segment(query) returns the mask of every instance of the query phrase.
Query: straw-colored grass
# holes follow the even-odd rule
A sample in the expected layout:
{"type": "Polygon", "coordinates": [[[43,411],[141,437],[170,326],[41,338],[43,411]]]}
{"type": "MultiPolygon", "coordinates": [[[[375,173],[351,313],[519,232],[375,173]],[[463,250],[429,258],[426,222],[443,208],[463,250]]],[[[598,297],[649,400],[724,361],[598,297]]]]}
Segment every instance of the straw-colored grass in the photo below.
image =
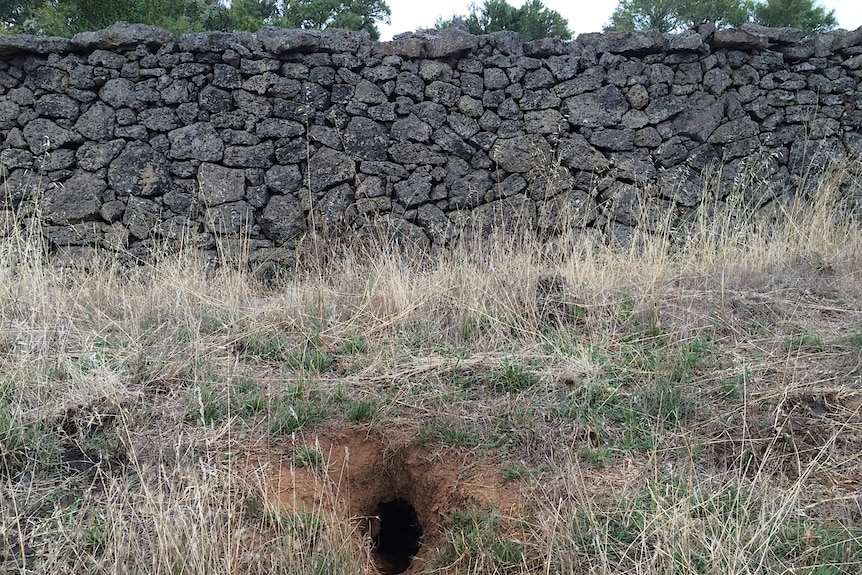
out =
{"type": "MultiPolygon", "coordinates": [[[[492,509],[446,509],[425,556],[410,572],[723,574],[730,573],[859,573],[862,568],[862,236],[858,219],[839,200],[860,187],[845,164],[806,202],[777,204],[769,214],[704,206],[687,217],[634,235],[629,246],[609,245],[575,228],[548,245],[519,230],[425,257],[392,249],[317,245],[276,281],[260,282],[244,265],[212,267],[191,251],[158,253],[147,263],[129,266],[108,254],[83,266],[65,265],[45,252],[37,233],[13,222],[0,248],[0,570],[24,573],[375,573],[368,534],[338,499],[345,486],[329,485],[328,504],[294,513],[278,508],[267,495],[267,470],[258,455],[290,457],[290,448],[328,427],[388,438],[392,444],[421,446],[438,465],[457,467],[468,450],[500,470],[499,481],[519,492],[525,515],[505,518],[492,509]]],[[[296,465],[325,470],[324,452],[304,450],[296,465]]]]}

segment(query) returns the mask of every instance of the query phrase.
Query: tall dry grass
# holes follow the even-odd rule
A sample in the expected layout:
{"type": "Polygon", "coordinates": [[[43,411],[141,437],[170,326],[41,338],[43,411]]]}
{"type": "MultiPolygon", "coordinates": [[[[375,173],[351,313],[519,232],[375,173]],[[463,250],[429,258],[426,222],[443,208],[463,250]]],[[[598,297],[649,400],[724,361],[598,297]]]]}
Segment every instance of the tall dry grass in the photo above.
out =
{"type": "MultiPolygon", "coordinates": [[[[573,423],[554,414],[569,385],[603,380],[614,368],[607,358],[620,351],[648,356],[658,333],[664,350],[704,337],[772,382],[742,390],[767,404],[776,396],[770,384],[786,395],[811,383],[798,370],[812,365],[799,351],[772,354],[788,334],[818,327],[809,310],[831,307],[849,329],[862,326],[862,237],[858,220],[841,203],[856,166],[844,165],[822,182],[812,200],[774,204],[772,211],[757,214],[729,200],[701,206],[684,222],[669,219],[649,232],[636,230],[628,245],[609,245],[599,236],[571,228],[549,245],[523,230],[505,230],[490,241],[418,258],[400,250],[317,246],[305,266],[287,270],[277,282],[261,283],[244,265],[213,268],[193,251],[161,252],[144,264],[129,266],[108,254],[79,266],[58,261],[47,254],[37,228],[14,221],[0,248],[0,568],[10,572],[61,573],[360,573],[373,571],[367,539],[338,509],[322,508],[291,516],[273,507],[265,495],[266,469],[250,464],[249,455],[278,451],[280,440],[271,432],[286,385],[310,381],[328,393],[347,385],[349,396],[381,398],[377,427],[404,419],[407,392],[416,417],[447,410],[490,435],[498,412],[505,409],[524,427],[511,456],[534,470],[521,485],[533,525],[520,566],[490,567],[486,559],[465,568],[470,572],[601,573],[783,573],[787,572],[854,573],[861,561],[841,553],[860,549],[858,491],[835,526],[809,511],[811,483],[837,454],[832,438],[799,463],[796,476],[775,477],[787,460],[774,436],[754,468],[676,454],[675,448],[713,452],[722,446],[692,435],[721,415],[749,434],[746,406],[713,405],[695,394],[694,430],[672,429],[665,439],[681,442],[640,451],[610,450],[614,465],[600,470],[579,459],[573,423]],[[528,366],[543,375],[543,386],[528,393],[448,401],[454,365],[467,366],[469,373],[504,360],[528,366]],[[775,324],[754,344],[739,312],[753,296],[767,298],[775,324]],[[541,280],[556,274],[565,279],[551,299],[563,307],[564,320],[549,320],[543,309],[541,280]],[[251,380],[261,407],[246,413],[230,398],[251,380]],[[315,352],[346,364],[344,375],[316,368],[308,359],[315,352]],[[348,357],[343,347],[361,340],[363,349],[348,357]],[[386,387],[410,379],[410,389],[386,387]]],[[[692,386],[716,382],[701,372],[692,386]]],[[[735,368],[716,364],[716,377],[735,368]]]]}

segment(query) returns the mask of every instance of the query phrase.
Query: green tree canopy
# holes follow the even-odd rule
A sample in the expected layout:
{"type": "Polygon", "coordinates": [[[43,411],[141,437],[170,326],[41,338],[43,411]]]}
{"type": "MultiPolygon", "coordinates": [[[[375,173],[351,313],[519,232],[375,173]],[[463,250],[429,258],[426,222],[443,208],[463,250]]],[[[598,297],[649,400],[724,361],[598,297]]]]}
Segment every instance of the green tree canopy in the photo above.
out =
{"type": "Polygon", "coordinates": [[[230,17],[236,29],[252,31],[266,25],[273,25],[291,28],[324,29],[329,27],[368,31],[372,39],[379,39],[379,32],[376,23],[380,21],[388,23],[391,12],[385,0],[287,0],[283,2],[272,0],[233,0],[230,11],[230,17]]]}
{"type": "Polygon", "coordinates": [[[836,23],[833,11],[826,12],[824,8],[815,5],[813,0],[620,0],[606,30],[653,30],[667,32],[685,29],[707,20],[714,21],[719,27],[736,26],[750,22],[774,27],[787,26],[799,28],[808,33],[822,32],[835,27],[836,23]]]}
{"type": "Polygon", "coordinates": [[[529,0],[519,8],[513,7],[504,0],[485,0],[484,5],[480,7],[474,3],[470,5],[470,14],[466,16],[455,16],[447,20],[438,20],[435,26],[439,29],[451,27],[457,18],[463,21],[470,32],[477,35],[506,30],[518,32],[528,41],[548,37],[569,40],[572,36],[568,23],[559,13],[544,6],[541,0],[529,0]]]}
{"type": "Polygon", "coordinates": [[[134,23],[143,23],[162,27],[177,33],[224,29],[229,25],[227,8],[218,0],[26,0],[22,1],[4,0],[0,4],[0,16],[5,31],[64,36],[70,36],[81,31],[101,29],[121,20],[134,23]]]}
{"type": "Polygon", "coordinates": [[[133,23],[143,23],[162,27],[179,34],[188,32],[210,30],[242,30],[253,31],[265,25],[320,29],[331,27],[368,31],[373,39],[379,38],[376,21],[389,21],[390,9],[384,0],[233,0],[230,9],[219,0],[0,0],[0,19],[4,31],[69,36],[81,31],[101,29],[121,20],[133,23]]]}
{"type": "Polygon", "coordinates": [[[756,4],[754,10],[754,21],[760,24],[773,27],[796,27],[811,33],[823,32],[838,26],[833,10],[828,12],[821,6],[815,6],[811,0],[768,0],[767,2],[756,4]]]}

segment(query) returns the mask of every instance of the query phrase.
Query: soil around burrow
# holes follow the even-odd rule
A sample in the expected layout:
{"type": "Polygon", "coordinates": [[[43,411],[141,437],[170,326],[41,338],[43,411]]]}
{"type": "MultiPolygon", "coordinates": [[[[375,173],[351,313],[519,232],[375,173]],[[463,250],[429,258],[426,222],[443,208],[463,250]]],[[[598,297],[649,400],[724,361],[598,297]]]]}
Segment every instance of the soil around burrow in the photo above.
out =
{"type": "Polygon", "coordinates": [[[393,565],[389,557],[373,551],[377,570],[382,574],[402,572],[411,575],[422,573],[424,565],[441,543],[445,522],[454,509],[495,507],[505,517],[521,517],[525,507],[524,499],[514,483],[506,483],[497,466],[477,452],[442,448],[413,443],[399,444],[381,436],[380,432],[342,426],[305,434],[303,438],[286,438],[282,446],[275,445],[260,463],[267,467],[264,490],[271,503],[287,513],[321,509],[346,515],[345,519],[357,523],[357,533],[374,546],[381,529],[380,518],[381,504],[408,504],[414,511],[421,534],[418,553],[406,569],[393,565]],[[293,455],[304,447],[317,450],[323,454],[325,470],[298,466],[293,455]]]}

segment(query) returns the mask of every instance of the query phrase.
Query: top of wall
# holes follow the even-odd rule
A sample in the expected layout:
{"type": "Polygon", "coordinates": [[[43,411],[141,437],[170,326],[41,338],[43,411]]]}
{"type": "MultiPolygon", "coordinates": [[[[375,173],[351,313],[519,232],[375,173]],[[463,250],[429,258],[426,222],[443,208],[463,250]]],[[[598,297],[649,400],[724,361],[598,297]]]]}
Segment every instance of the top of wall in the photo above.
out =
{"type": "Polygon", "coordinates": [[[0,57],[23,53],[56,54],[118,49],[142,44],[159,47],[177,42],[181,51],[221,51],[239,46],[253,53],[328,52],[371,52],[382,55],[394,55],[410,58],[449,58],[488,45],[505,55],[544,58],[556,55],[587,53],[596,54],[608,53],[635,56],[671,52],[697,52],[711,49],[762,50],[768,49],[781,52],[787,61],[828,56],[836,52],[849,50],[862,59],[862,26],[853,31],[837,30],[811,37],[794,28],[771,28],[748,24],[739,29],[716,29],[712,22],[678,34],[651,32],[611,32],[582,34],[570,42],[548,38],[524,43],[519,34],[512,32],[498,32],[477,37],[458,29],[436,30],[399,34],[390,42],[372,42],[367,33],[333,29],[323,31],[266,27],[256,32],[207,32],[182,35],[177,40],[170,31],[148,25],[119,22],[103,30],[80,33],[71,38],[19,35],[0,35],[0,57]]]}

